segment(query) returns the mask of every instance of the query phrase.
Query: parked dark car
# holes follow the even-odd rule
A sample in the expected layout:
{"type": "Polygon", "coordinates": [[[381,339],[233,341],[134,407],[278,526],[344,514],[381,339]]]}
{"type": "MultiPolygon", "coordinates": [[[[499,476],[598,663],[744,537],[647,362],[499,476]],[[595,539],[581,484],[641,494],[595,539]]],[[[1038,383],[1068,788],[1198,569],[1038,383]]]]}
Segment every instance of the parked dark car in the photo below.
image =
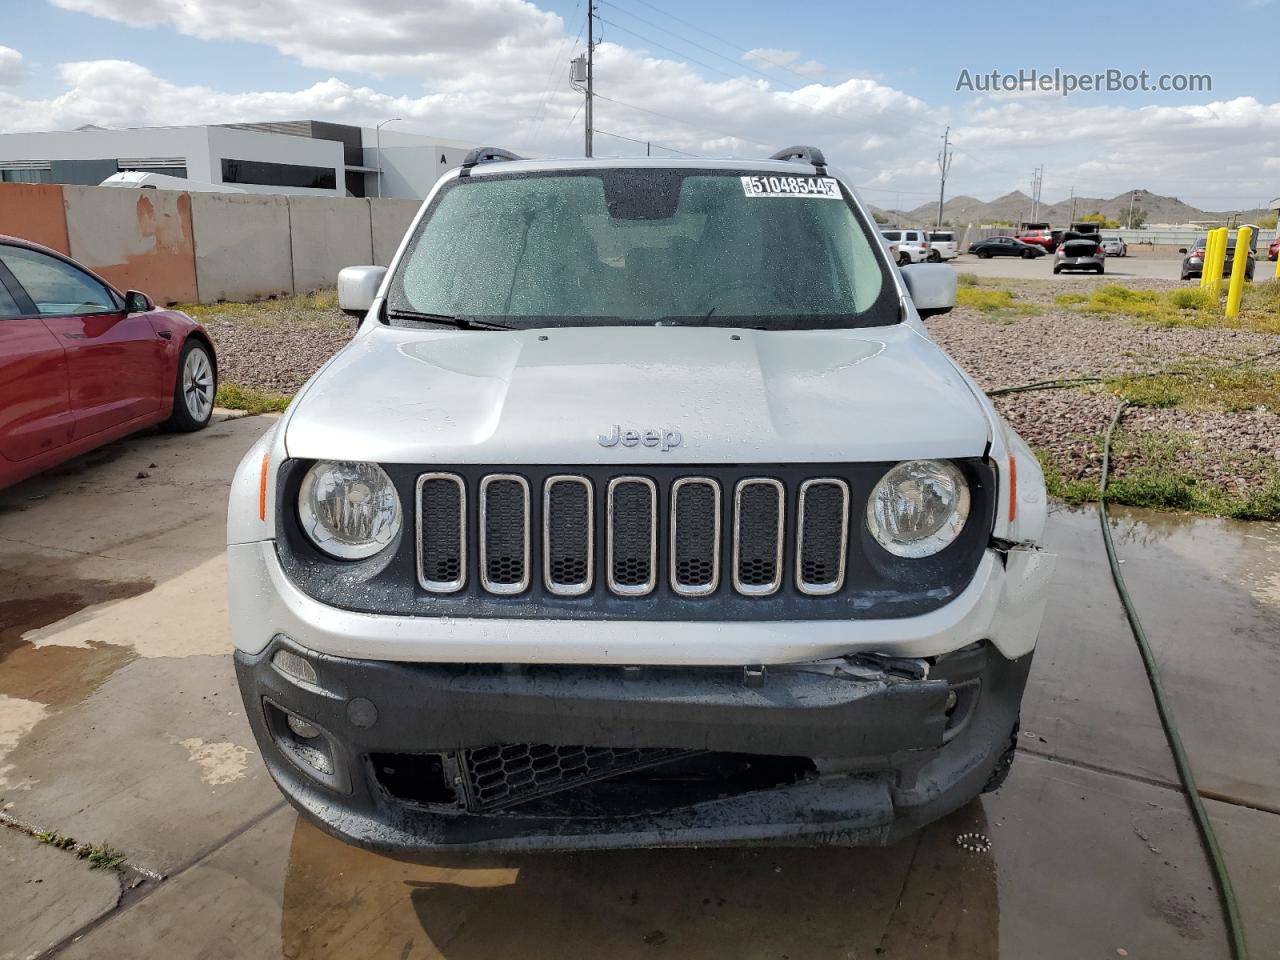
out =
{"type": "Polygon", "coordinates": [[[1105,273],[1106,250],[1099,235],[1083,235],[1069,232],[1064,235],[1063,241],[1056,250],[1053,274],[1059,274],[1065,270],[1091,270],[1100,274],[1105,273]]]}
{"type": "Polygon", "coordinates": [[[969,248],[969,252],[980,258],[985,259],[997,256],[1015,256],[1030,259],[1046,255],[1046,250],[1042,247],[1029,244],[1015,238],[1002,236],[990,238],[972,243],[969,248]]]}
{"type": "Polygon", "coordinates": [[[0,235],[0,488],[92,449],[157,423],[178,431],[200,430],[210,422],[216,387],[216,358],[207,330],[182,312],[159,309],[148,296],[137,291],[123,292],[64,255],[29,241],[0,235]]]}
{"type": "MultiPolygon", "coordinates": [[[[1192,248],[1180,248],[1180,252],[1184,253],[1181,271],[1181,280],[1197,279],[1202,276],[1206,245],[1205,238],[1201,238],[1192,248]]],[[[1223,268],[1222,277],[1227,278],[1231,276],[1236,246],[1235,240],[1233,236],[1228,242],[1223,268]]],[[[1251,249],[1248,254],[1245,276],[1247,280],[1253,281],[1256,263],[1256,250],[1251,249]]]]}

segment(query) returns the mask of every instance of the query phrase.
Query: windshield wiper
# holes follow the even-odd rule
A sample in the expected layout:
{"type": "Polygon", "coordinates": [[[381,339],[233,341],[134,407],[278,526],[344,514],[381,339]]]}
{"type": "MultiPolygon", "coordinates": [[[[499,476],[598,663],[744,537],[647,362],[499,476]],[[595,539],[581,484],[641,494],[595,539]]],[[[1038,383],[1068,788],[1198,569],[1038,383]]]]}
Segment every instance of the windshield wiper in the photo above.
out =
{"type": "Polygon", "coordinates": [[[460,329],[491,330],[510,330],[515,328],[508,325],[453,315],[405,310],[388,310],[386,315],[390,319],[401,319],[454,326],[460,329]]]}

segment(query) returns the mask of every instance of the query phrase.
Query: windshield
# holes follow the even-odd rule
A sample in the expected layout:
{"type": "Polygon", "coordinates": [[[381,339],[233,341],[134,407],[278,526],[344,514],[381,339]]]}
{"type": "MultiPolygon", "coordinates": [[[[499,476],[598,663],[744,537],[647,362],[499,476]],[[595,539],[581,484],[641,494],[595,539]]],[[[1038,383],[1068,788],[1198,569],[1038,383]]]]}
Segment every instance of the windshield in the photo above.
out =
{"type": "Polygon", "coordinates": [[[636,168],[478,176],[457,180],[443,187],[417,229],[390,285],[388,308],[393,322],[415,313],[493,322],[516,327],[629,323],[686,322],[784,329],[882,325],[898,322],[897,295],[873,246],[879,244],[834,179],[811,176],[749,176],[730,171],[636,168]]]}

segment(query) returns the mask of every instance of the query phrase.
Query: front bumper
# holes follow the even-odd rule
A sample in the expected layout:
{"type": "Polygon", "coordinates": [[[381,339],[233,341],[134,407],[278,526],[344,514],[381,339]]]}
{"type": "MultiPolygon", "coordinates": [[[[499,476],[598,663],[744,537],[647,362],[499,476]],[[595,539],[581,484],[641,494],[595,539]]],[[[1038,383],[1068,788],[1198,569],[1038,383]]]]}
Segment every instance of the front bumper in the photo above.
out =
{"type": "Polygon", "coordinates": [[[1007,744],[1017,718],[1031,656],[1008,660],[986,641],[931,661],[928,676],[849,661],[774,667],[746,682],[741,668],[650,668],[420,664],[352,659],[317,653],[279,636],[259,653],[236,652],[236,667],[248,717],[269,770],[293,805],[331,833],[363,847],[400,854],[454,848],[524,850],[760,843],[865,845],[886,844],[958,807],[979,793],[1007,744]],[[466,759],[476,748],[513,745],[681,751],[678,763],[734,772],[733,781],[648,777],[642,772],[570,787],[559,793],[495,809],[477,804],[466,759]],[[272,658],[283,649],[305,659],[315,669],[314,683],[284,672],[272,658]],[[309,723],[320,734],[301,741],[288,729],[287,715],[309,723]],[[742,770],[777,767],[784,773],[742,775],[742,770]],[[420,771],[408,779],[396,769],[420,771]]]}

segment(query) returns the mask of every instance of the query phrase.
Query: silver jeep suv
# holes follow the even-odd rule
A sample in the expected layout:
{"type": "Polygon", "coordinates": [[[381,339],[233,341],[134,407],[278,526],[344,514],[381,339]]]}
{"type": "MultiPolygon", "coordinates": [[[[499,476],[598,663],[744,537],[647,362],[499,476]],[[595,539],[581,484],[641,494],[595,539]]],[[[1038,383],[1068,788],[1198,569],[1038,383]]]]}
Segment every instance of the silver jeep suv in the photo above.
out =
{"type": "Polygon", "coordinates": [[[865,205],[816,148],[800,147],[766,160],[521,160],[496,148],[477,151],[436,185],[388,268],[347,268],[338,281],[342,306],[364,317],[355,338],[316,374],[239,466],[230,499],[227,553],[235,660],[246,709],[269,772],[298,809],[340,837],[379,850],[572,848],[737,843],[884,844],[1001,784],[1012,760],[1020,703],[1054,560],[1037,546],[1045,520],[1045,488],[1034,456],[966,375],[932,342],[920,318],[952,307],[956,279],[945,264],[894,270],[865,205]]]}

